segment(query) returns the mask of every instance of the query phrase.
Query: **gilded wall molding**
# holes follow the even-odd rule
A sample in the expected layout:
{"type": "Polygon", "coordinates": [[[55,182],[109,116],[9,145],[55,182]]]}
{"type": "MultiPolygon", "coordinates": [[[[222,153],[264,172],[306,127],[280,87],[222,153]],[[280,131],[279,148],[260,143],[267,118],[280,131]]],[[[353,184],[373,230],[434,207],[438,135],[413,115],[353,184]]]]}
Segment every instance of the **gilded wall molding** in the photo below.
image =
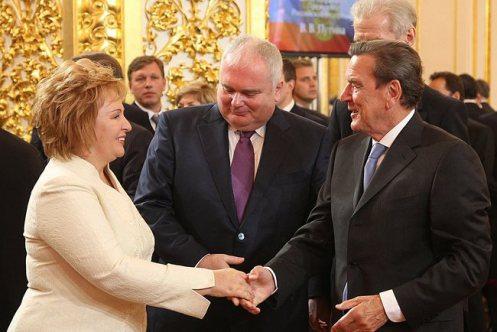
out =
{"type": "Polygon", "coordinates": [[[485,3],[485,66],[484,73],[485,79],[490,86],[491,82],[491,71],[492,59],[491,55],[492,45],[492,20],[491,22],[492,5],[491,0],[486,0],[485,3]]]}
{"type": "Polygon", "coordinates": [[[31,108],[38,82],[48,75],[62,57],[62,9],[61,2],[56,0],[22,1],[18,0],[2,0],[0,5],[0,124],[7,130],[27,140],[31,131],[31,108]]]}
{"type": "Polygon", "coordinates": [[[242,21],[240,9],[235,0],[192,0],[188,1],[170,0],[147,0],[145,5],[146,25],[146,31],[144,53],[156,56],[163,60],[168,68],[167,76],[168,82],[168,89],[167,93],[168,100],[173,100],[177,90],[187,82],[201,77],[210,83],[216,83],[222,51],[220,43],[223,39],[239,35],[241,31],[242,21]]]}
{"type": "Polygon", "coordinates": [[[91,51],[99,51],[104,52],[118,59],[123,66],[124,62],[123,31],[123,0],[75,0],[76,22],[74,28],[75,54],[91,51]]]}

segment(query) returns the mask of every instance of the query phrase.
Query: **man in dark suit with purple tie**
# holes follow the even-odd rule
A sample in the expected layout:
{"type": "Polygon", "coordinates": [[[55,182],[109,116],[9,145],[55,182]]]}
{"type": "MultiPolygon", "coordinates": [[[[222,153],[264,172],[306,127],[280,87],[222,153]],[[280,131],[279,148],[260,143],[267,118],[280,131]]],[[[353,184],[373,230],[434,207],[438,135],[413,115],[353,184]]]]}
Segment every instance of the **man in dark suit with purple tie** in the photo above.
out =
{"type": "MultiPolygon", "coordinates": [[[[246,271],[272,257],[305,221],[324,179],[328,149],[325,138],[325,128],[307,119],[279,109],[275,105],[281,86],[282,59],[278,49],[271,43],[252,37],[243,36],[236,38],[223,55],[216,104],[189,107],[163,113],[160,117],[156,133],[151,143],[135,197],[135,202],[144,219],[149,223],[155,236],[156,252],[162,262],[216,269],[229,266],[246,271]]],[[[307,331],[307,286],[302,284],[279,309],[268,308],[262,316],[254,317],[225,300],[219,301],[213,300],[205,318],[201,321],[161,310],[149,309],[149,331],[307,331]]]]}

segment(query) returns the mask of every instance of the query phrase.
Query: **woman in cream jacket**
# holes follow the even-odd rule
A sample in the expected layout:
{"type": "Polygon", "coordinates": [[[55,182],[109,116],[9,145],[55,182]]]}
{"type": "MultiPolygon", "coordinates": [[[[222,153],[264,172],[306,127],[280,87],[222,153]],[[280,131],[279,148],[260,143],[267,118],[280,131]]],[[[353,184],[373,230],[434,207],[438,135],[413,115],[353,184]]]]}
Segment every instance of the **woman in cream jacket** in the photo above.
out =
{"type": "Polygon", "coordinates": [[[32,192],[26,217],[24,235],[26,239],[28,288],[22,302],[9,327],[10,331],[146,331],[146,305],[161,307],[199,318],[203,317],[209,305],[209,301],[202,295],[253,298],[244,273],[231,269],[213,271],[172,265],[161,265],[150,262],[155,240],[150,230],[109,168],[107,163],[124,154],[123,144],[131,124],[124,118],[122,100],[126,92],[123,83],[112,76],[112,71],[83,58],[77,62],[66,61],[54,74],[39,85],[34,106],[35,124],[39,129],[46,153],[51,159],[32,192]]]}

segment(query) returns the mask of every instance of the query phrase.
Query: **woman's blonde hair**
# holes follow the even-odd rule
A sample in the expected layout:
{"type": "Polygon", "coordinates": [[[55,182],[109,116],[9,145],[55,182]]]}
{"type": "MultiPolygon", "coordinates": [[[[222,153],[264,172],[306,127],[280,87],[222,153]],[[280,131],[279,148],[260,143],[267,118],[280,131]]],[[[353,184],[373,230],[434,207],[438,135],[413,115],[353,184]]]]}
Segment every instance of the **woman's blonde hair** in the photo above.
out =
{"type": "Polygon", "coordinates": [[[55,70],[53,74],[40,82],[38,86],[33,107],[33,116],[34,126],[38,128],[45,152],[48,157],[55,157],[66,159],[72,154],[87,150],[95,143],[95,136],[94,127],[98,111],[103,105],[107,96],[114,96],[115,100],[123,100],[126,93],[126,88],[122,80],[114,77],[111,69],[97,64],[87,59],[81,59],[76,62],[68,60],[55,70]]]}
{"type": "Polygon", "coordinates": [[[194,95],[198,101],[202,104],[215,103],[216,101],[216,92],[214,88],[206,82],[202,80],[198,80],[190,83],[182,87],[178,92],[175,98],[175,104],[178,106],[181,99],[186,95],[194,95]]]}

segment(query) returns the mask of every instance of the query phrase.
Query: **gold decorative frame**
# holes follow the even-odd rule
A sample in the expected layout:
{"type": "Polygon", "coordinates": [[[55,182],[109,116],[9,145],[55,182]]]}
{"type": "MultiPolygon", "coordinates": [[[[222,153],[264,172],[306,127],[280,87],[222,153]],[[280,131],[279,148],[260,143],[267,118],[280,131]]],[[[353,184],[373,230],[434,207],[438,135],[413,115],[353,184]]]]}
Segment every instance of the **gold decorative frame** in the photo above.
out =
{"type": "Polygon", "coordinates": [[[62,9],[61,2],[57,0],[24,1],[16,0],[3,0],[0,5],[0,124],[7,130],[29,141],[31,129],[31,108],[38,82],[50,73],[62,57],[62,9]]]}
{"type": "Polygon", "coordinates": [[[485,68],[484,72],[485,78],[489,85],[491,85],[491,73],[492,57],[491,59],[492,41],[491,39],[492,35],[492,23],[491,19],[492,7],[492,0],[486,0],[485,5],[485,21],[486,25],[485,32],[485,68]]]}
{"type": "Polygon", "coordinates": [[[75,0],[75,9],[76,23],[73,30],[75,45],[75,53],[78,54],[90,51],[99,51],[107,53],[120,61],[122,66],[124,62],[123,31],[123,0],[75,0]]]}
{"type": "Polygon", "coordinates": [[[154,55],[163,60],[168,67],[168,90],[166,94],[169,100],[173,100],[178,90],[188,81],[203,78],[209,83],[216,83],[217,79],[219,63],[222,53],[220,45],[220,41],[225,38],[230,38],[240,34],[240,28],[242,24],[240,8],[235,0],[192,0],[188,1],[168,0],[147,0],[145,6],[146,22],[145,53],[154,55]]]}

